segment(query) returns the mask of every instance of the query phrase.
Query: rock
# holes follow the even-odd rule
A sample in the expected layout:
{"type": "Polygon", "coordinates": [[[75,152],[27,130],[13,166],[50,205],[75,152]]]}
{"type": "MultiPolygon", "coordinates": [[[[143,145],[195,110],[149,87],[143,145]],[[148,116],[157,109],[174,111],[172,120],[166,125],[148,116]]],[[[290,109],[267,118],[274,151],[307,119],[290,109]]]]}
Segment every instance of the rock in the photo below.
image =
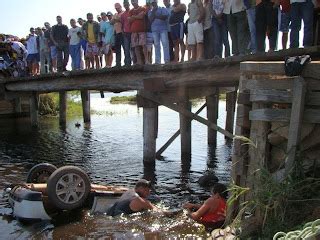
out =
{"type": "MultiPolygon", "coordinates": [[[[288,139],[289,123],[277,122],[272,122],[271,124],[271,128],[272,132],[277,134],[284,138],[288,139]]],[[[301,140],[304,140],[313,130],[315,126],[315,124],[307,123],[303,123],[302,125],[301,136],[301,140]]]]}
{"type": "Polygon", "coordinates": [[[220,180],[215,176],[215,175],[211,173],[208,173],[204,175],[199,178],[198,182],[200,186],[204,187],[208,187],[212,186],[220,180]]]}
{"type": "Polygon", "coordinates": [[[320,149],[312,149],[314,150],[310,150],[303,152],[302,156],[303,158],[302,166],[305,172],[317,172],[315,173],[319,172],[315,170],[318,169],[316,168],[320,169],[320,149]]]}
{"type": "Polygon", "coordinates": [[[268,140],[271,145],[276,146],[280,144],[285,141],[286,141],[286,138],[277,134],[278,133],[273,132],[268,135],[268,140]]]}
{"type": "Polygon", "coordinates": [[[270,172],[272,173],[276,171],[283,166],[284,163],[287,156],[286,151],[286,142],[283,143],[277,146],[273,146],[271,149],[271,159],[269,162],[268,167],[270,172]]]}
{"type": "Polygon", "coordinates": [[[315,146],[320,144],[320,124],[316,124],[316,125],[313,130],[301,143],[301,150],[303,151],[311,148],[315,146]]]}

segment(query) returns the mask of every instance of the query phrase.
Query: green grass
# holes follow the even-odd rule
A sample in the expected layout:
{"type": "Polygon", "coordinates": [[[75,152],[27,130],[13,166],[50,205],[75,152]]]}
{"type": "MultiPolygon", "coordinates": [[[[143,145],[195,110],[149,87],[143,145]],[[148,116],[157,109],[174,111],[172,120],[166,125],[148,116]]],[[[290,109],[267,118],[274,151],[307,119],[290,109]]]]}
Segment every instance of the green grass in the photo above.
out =
{"type": "Polygon", "coordinates": [[[113,104],[136,104],[137,102],[137,97],[135,96],[114,96],[116,97],[111,97],[110,103],[113,104]]]}

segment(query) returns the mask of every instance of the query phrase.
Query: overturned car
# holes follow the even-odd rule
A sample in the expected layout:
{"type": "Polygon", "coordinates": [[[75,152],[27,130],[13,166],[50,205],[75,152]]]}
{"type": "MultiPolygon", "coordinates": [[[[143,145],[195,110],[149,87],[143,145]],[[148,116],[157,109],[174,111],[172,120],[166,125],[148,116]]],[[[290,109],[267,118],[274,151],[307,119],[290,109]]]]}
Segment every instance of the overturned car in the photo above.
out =
{"type": "Polygon", "coordinates": [[[91,213],[103,213],[119,199],[124,192],[129,189],[123,187],[98,185],[90,183],[88,175],[81,169],[75,166],[65,166],[57,169],[53,164],[43,163],[35,166],[29,171],[26,183],[22,184],[13,185],[5,190],[8,196],[9,203],[12,208],[14,217],[20,220],[50,220],[61,211],[69,211],[85,207],[89,208],[91,213]]]}

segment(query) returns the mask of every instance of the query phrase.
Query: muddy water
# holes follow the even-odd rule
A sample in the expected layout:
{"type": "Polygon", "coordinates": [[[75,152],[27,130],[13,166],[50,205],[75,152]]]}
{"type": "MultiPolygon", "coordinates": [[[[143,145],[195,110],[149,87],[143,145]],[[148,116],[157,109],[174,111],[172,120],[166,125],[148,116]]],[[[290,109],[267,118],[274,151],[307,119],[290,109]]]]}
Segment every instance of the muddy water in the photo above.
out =
{"type": "MultiPolygon", "coordinates": [[[[223,136],[218,133],[218,143],[215,149],[208,148],[206,141],[206,127],[196,122],[192,122],[192,162],[182,164],[180,157],[180,147],[179,138],[164,152],[162,160],[157,160],[155,169],[144,168],[142,161],[143,140],[142,135],[142,116],[143,110],[131,105],[110,105],[108,101],[112,94],[106,94],[106,99],[101,99],[98,94],[92,94],[92,108],[100,112],[92,116],[92,125],[83,125],[81,117],[69,117],[66,129],[59,128],[58,118],[41,118],[39,128],[33,130],[29,125],[28,119],[14,119],[0,120],[0,195],[6,184],[25,181],[28,170],[37,163],[48,162],[57,166],[74,165],[81,167],[86,171],[94,183],[118,185],[132,187],[137,179],[144,177],[152,180],[154,185],[153,194],[162,200],[156,204],[164,208],[179,208],[184,202],[189,201],[200,202],[209,195],[208,189],[199,186],[198,179],[208,171],[218,177],[220,182],[227,183],[230,178],[230,166],[231,148],[230,144],[226,143],[223,136]],[[82,124],[78,129],[74,124],[78,122],[82,124]]],[[[113,218],[103,215],[91,215],[85,210],[79,212],[66,214],[50,222],[41,222],[29,224],[22,224],[14,219],[6,201],[3,198],[0,202],[0,230],[2,239],[32,238],[39,239],[52,238],[56,239],[77,238],[148,239],[153,237],[164,238],[186,237],[187,238],[206,237],[207,235],[202,226],[187,218],[186,213],[181,213],[174,217],[169,218],[153,213],[145,213],[124,217],[113,218]]],[[[175,132],[179,126],[178,114],[160,106],[159,113],[159,135],[157,141],[158,148],[164,144],[175,132]]],[[[224,128],[225,114],[225,102],[220,101],[218,124],[224,128]]],[[[193,107],[193,112],[200,108],[201,104],[193,107]]],[[[200,115],[206,116],[205,109],[200,115]]]]}

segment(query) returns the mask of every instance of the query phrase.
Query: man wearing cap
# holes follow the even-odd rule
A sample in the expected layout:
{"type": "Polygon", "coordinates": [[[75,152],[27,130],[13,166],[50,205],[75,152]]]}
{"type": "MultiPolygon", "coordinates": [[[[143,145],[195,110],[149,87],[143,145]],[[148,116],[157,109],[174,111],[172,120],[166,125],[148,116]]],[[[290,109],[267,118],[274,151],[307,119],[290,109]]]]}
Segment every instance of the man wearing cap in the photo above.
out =
{"type": "Polygon", "coordinates": [[[150,194],[151,184],[150,182],[144,179],[141,179],[137,181],[137,182],[134,189],[131,189],[124,193],[118,201],[111,207],[107,210],[107,215],[112,216],[116,216],[122,214],[130,214],[143,211],[146,210],[155,210],[157,209],[150,201],[146,199],[150,194]]]}
{"type": "Polygon", "coordinates": [[[111,67],[113,59],[112,51],[112,47],[114,40],[114,28],[110,21],[112,18],[112,14],[111,12],[107,12],[107,13],[102,12],[101,14],[102,20],[100,23],[100,34],[101,36],[103,53],[105,56],[106,67],[111,67]],[[107,20],[108,17],[108,22],[107,20]]]}
{"type": "Polygon", "coordinates": [[[121,15],[123,14],[122,7],[120,4],[121,3],[115,3],[114,7],[115,5],[116,12],[113,16],[111,22],[111,24],[113,24],[115,32],[115,42],[116,60],[116,66],[121,66],[121,47],[123,47],[124,49],[123,35],[121,19],[121,15]]]}
{"type": "Polygon", "coordinates": [[[124,60],[125,66],[130,66],[131,64],[131,32],[129,20],[130,5],[128,1],[129,0],[124,0],[123,5],[125,9],[125,11],[121,14],[121,18],[120,18],[122,26],[123,34],[123,43],[125,59],[124,60]]]}
{"type": "Polygon", "coordinates": [[[139,6],[138,1],[139,0],[131,0],[131,4],[132,4],[134,8],[129,11],[129,17],[128,19],[131,24],[130,26],[131,34],[131,43],[136,55],[137,60],[137,64],[141,64],[140,65],[144,64],[146,59],[147,59],[146,36],[145,29],[145,21],[146,9],[143,7],[139,6]]]}
{"type": "Polygon", "coordinates": [[[162,45],[162,46],[164,54],[164,62],[169,64],[170,60],[169,50],[168,29],[167,20],[169,16],[169,13],[166,8],[162,7],[158,7],[158,5],[157,0],[151,0],[152,8],[152,9],[148,14],[149,19],[151,23],[151,26],[153,37],[155,49],[155,63],[160,65],[161,61],[161,53],[160,40],[162,45]]]}

